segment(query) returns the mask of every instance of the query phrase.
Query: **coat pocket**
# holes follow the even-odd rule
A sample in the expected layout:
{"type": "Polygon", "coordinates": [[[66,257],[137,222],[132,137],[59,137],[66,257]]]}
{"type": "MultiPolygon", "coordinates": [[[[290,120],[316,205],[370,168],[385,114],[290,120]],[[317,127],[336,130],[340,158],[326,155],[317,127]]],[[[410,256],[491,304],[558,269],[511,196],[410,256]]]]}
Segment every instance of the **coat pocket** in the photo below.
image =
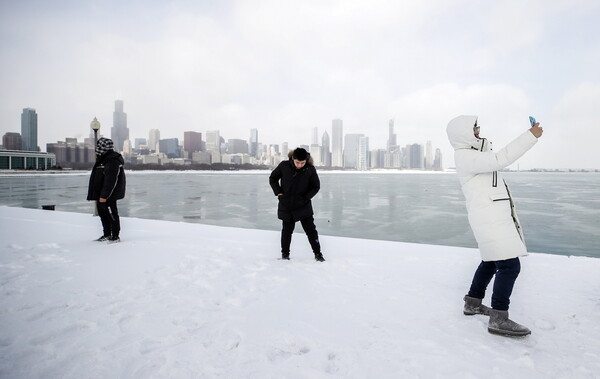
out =
{"type": "Polygon", "coordinates": [[[511,199],[510,198],[509,194],[505,191],[504,190],[502,191],[494,191],[488,195],[490,199],[492,202],[503,201],[508,201],[511,199]]]}

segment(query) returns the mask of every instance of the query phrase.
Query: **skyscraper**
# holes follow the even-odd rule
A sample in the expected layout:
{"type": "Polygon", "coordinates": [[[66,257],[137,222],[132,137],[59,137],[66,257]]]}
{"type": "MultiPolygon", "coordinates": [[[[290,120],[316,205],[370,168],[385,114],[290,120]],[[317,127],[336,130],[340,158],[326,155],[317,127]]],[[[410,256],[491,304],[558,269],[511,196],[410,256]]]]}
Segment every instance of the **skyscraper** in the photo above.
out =
{"type": "Polygon", "coordinates": [[[9,150],[21,150],[23,145],[22,142],[22,138],[20,134],[19,133],[11,132],[7,132],[3,137],[3,143],[4,149],[9,150]]]}
{"type": "Polygon", "coordinates": [[[190,131],[186,131],[188,132],[184,132],[184,151],[188,154],[187,158],[190,159],[192,158],[192,153],[194,152],[201,151],[202,141],[202,134],[198,132],[190,131]]]}
{"type": "Polygon", "coordinates": [[[227,145],[227,153],[230,154],[248,154],[249,148],[247,141],[242,139],[229,139],[227,145]]]}
{"type": "Polygon", "coordinates": [[[423,146],[418,144],[407,145],[409,151],[407,155],[409,161],[407,166],[411,169],[424,169],[424,155],[423,146]]]}
{"type": "Polygon", "coordinates": [[[281,146],[282,146],[281,155],[285,158],[283,159],[287,159],[287,156],[289,152],[289,147],[288,142],[283,142],[281,146]]]}
{"type": "Polygon", "coordinates": [[[220,149],[221,141],[220,133],[217,129],[213,131],[207,131],[206,134],[206,150],[209,151],[220,153],[220,149]]]}
{"type": "Polygon", "coordinates": [[[360,170],[367,170],[369,167],[369,138],[365,136],[360,136],[358,142],[358,155],[357,168],[360,170]]]}
{"type": "Polygon", "coordinates": [[[250,133],[249,146],[249,154],[253,157],[258,157],[258,129],[251,129],[250,133]]]}
{"type": "Polygon", "coordinates": [[[129,139],[129,130],[127,126],[127,114],[123,110],[123,100],[115,100],[115,110],[113,113],[113,126],[111,129],[111,138],[114,143],[114,149],[117,151],[123,151],[123,145],[124,141],[129,139]]]}
{"type": "MultiPolygon", "coordinates": [[[[346,168],[359,168],[359,155],[361,143],[361,139],[365,136],[362,134],[345,134],[344,149],[343,158],[344,162],[343,167],[346,168]]],[[[363,144],[365,142],[363,139],[363,144]]]]}
{"type": "Polygon", "coordinates": [[[334,119],[332,122],[332,167],[344,167],[343,144],[343,123],[341,119],[334,119]]]}
{"type": "Polygon", "coordinates": [[[165,154],[169,158],[180,158],[179,142],[177,138],[172,138],[168,139],[163,139],[159,141],[159,148],[160,152],[165,154]]]}
{"type": "Polygon", "coordinates": [[[157,152],[159,152],[160,131],[157,129],[151,129],[149,132],[148,146],[149,150],[157,152]]]}
{"type": "Polygon", "coordinates": [[[330,143],[330,139],[328,134],[326,131],[323,133],[322,140],[322,162],[325,167],[331,167],[331,160],[330,143]]]}
{"type": "Polygon", "coordinates": [[[425,169],[428,170],[432,169],[434,163],[432,143],[431,141],[427,141],[426,143],[425,154],[425,169]]]}
{"type": "Polygon", "coordinates": [[[438,148],[436,148],[434,161],[433,168],[435,170],[440,171],[443,169],[442,164],[442,154],[440,149],[438,148]]]}
{"type": "Polygon", "coordinates": [[[392,153],[398,150],[396,133],[395,135],[394,130],[394,120],[389,120],[389,134],[387,144],[387,151],[391,153],[392,153]]]}
{"type": "Polygon", "coordinates": [[[24,108],[21,117],[21,131],[22,145],[21,150],[28,151],[39,151],[37,138],[38,136],[38,120],[36,111],[32,108],[24,108]]]}
{"type": "Polygon", "coordinates": [[[311,145],[319,145],[319,138],[318,127],[314,127],[312,133],[311,145]]]}

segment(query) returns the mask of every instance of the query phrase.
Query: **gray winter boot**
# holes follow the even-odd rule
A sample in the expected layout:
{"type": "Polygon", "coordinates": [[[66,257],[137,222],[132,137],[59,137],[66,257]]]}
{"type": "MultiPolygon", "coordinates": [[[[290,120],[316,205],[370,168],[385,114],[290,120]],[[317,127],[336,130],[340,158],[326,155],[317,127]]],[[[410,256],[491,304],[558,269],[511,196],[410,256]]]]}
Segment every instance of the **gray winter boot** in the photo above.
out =
{"type": "Polygon", "coordinates": [[[463,300],[465,301],[464,307],[463,311],[464,315],[477,315],[475,314],[489,315],[490,308],[482,304],[482,299],[470,297],[466,295],[463,300]]]}
{"type": "Polygon", "coordinates": [[[503,311],[494,309],[490,309],[490,317],[488,325],[488,331],[493,334],[508,336],[525,336],[531,334],[531,332],[528,328],[513,321],[508,318],[508,311],[503,311]]]}

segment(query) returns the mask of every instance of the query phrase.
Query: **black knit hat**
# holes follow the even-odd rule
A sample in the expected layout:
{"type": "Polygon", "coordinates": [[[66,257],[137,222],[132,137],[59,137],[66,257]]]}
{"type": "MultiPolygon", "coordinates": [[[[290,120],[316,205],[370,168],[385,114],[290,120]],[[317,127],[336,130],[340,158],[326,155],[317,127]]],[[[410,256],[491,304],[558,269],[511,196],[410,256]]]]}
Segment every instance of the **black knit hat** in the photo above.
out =
{"type": "Polygon", "coordinates": [[[100,156],[106,152],[110,151],[114,149],[114,144],[112,140],[107,138],[100,138],[97,142],[95,152],[97,156],[100,156]]]}
{"type": "Polygon", "coordinates": [[[292,156],[293,159],[300,161],[306,161],[308,158],[309,157],[309,153],[303,148],[296,148],[293,153],[292,156]]]}

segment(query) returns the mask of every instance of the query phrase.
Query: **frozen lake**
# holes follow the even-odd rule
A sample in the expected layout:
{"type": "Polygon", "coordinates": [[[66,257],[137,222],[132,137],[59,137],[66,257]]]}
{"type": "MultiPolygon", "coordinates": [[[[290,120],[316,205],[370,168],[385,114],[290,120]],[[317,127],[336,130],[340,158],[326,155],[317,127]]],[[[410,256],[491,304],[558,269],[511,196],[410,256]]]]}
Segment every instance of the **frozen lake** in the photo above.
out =
{"type": "MultiPolygon", "coordinates": [[[[321,191],[313,201],[316,224],[320,234],[338,236],[456,246],[476,247],[467,219],[464,200],[456,175],[451,173],[366,172],[358,173],[320,171],[321,191]]],[[[280,223],[276,216],[277,201],[268,184],[269,172],[137,172],[127,171],[127,197],[118,204],[122,216],[269,230],[280,230],[280,223]]],[[[503,173],[512,193],[524,230],[529,251],[553,254],[600,257],[600,245],[597,238],[600,233],[600,173],[503,173]]],[[[55,204],[57,210],[91,214],[93,208],[92,203],[85,201],[89,173],[73,173],[62,175],[0,175],[0,205],[38,209],[45,204],[55,204]]],[[[127,229],[122,234],[126,239],[127,229]]]]}

